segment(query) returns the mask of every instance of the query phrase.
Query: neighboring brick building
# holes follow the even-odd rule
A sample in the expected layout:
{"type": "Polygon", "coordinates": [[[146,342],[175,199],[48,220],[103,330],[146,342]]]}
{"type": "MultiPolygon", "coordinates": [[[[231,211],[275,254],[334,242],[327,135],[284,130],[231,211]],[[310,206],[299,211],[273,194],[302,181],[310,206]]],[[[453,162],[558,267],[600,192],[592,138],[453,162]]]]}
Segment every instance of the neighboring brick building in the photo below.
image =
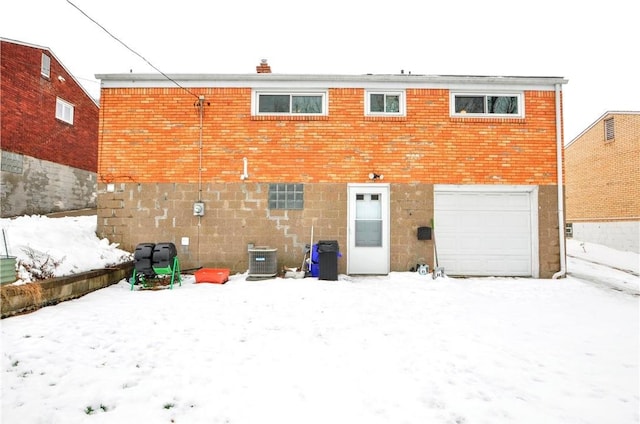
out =
{"type": "Polygon", "coordinates": [[[578,240],[602,244],[612,248],[640,253],[640,112],[623,112],[611,111],[604,114],[565,147],[566,185],[566,220],[573,237],[578,240]]]}
{"type": "Polygon", "coordinates": [[[278,248],[278,264],[298,267],[313,228],[314,240],[337,240],[340,248],[339,272],[351,274],[386,274],[390,271],[406,271],[422,262],[434,266],[434,240],[416,237],[419,227],[431,227],[434,218],[438,261],[449,275],[509,275],[549,277],[564,269],[564,243],[557,170],[562,169],[561,90],[566,80],[556,77],[507,77],[396,75],[291,75],[271,73],[266,61],[257,67],[257,74],[207,74],[179,75],[117,74],[96,75],[102,80],[98,204],[99,234],[131,250],[140,242],[175,242],[184,267],[221,266],[240,272],[247,270],[249,244],[278,248]],[[204,216],[194,215],[194,205],[204,203],[204,216]]]}
{"type": "Polygon", "coordinates": [[[97,102],[90,96],[48,48],[0,38],[0,86],[2,94],[0,100],[0,147],[2,152],[1,167],[2,171],[1,216],[6,217],[27,214],[41,214],[96,206],[96,181],[99,109],[97,102]]]}

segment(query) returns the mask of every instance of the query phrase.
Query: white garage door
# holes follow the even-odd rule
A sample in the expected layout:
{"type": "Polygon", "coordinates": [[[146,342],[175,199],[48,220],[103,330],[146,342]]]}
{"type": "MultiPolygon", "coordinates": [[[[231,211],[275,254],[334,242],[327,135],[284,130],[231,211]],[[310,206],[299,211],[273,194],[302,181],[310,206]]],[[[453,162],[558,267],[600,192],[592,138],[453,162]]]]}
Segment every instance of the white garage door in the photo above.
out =
{"type": "Polygon", "coordinates": [[[434,196],[436,245],[439,265],[444,267],[447,275],[457,276],[537,276],[537,188],[533,186],[462,186],[436,185],[434,196]]]}

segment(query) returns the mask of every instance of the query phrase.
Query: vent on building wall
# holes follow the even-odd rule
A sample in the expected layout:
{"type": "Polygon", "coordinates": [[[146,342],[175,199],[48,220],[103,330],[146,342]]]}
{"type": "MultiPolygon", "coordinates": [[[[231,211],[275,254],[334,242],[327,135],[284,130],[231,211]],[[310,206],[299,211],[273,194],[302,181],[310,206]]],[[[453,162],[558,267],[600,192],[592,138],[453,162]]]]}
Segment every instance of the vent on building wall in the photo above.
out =
{"type": "Polygon", "coordinates": [[[605,141],[610,141],[614,140],[615,136],[614,125],[614,118],[609,118],[604,121],[605,129],[605,141]]]}

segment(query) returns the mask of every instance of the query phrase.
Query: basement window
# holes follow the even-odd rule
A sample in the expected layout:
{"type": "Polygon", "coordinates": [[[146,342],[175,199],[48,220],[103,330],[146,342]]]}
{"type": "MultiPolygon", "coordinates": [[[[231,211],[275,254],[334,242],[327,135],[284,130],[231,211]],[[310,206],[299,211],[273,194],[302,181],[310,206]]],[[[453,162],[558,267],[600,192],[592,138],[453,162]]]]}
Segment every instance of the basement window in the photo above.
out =
{"type": "Polygon", "coordinates": [[[57,97],[56,102],[56,118],[69,124],[73,125],[74,113],[74,106],[71,104],[57,97]]]}
{"type": "Polygon", "coordinates": [[[254,115],[318,115],[322,116],[327,114],[327,92],[254,92],[253,101],[253,107],[254,115]]]}
{"type": "Polygon", "coordinates": [[[615,138],[615,136],[614,117],[604,120],[605,134],[605,141],[613,141],[615,138]]]}
{"type": "Polygon", "coordinates": [[[369,91],[365,93],[365,105],[366,115],[373,116],[405,116],[405,97],[403,92],[387,92],[369,91]]]}
{"type": "Polygon", "coordinates": [[[50,78],[50,69],[51,61],[50,57],[46,54],[42,52],[41,69],[41,75],[47,78],[50,78]]]}
{"type": "Polygon", "coordinates": [[[489,93],[485,94],[473,93],[451,93],[451,116],[509,116],[524,117],[522,93],[489,93]]]}
{"type": "Polygon", "coordinates": [[[275,184],[269,184],[269,194],[268,203],[269,209],[279,209],[302,210],[304,205],[304,184],[299,184],[273,183],[275,184]]]}

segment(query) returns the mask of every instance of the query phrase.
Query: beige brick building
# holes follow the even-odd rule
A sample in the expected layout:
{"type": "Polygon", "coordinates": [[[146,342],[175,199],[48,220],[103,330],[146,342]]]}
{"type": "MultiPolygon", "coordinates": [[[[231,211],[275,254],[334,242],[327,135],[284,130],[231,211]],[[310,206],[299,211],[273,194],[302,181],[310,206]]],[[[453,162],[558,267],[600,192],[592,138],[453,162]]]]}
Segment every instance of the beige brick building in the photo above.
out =
{"type": "Polygon", "coordinates": [[[640,252],[640,112],[617,112],[611,111],[604,114],[565,147],[566,185],[566,220],[574,238],[583,241],[598,243],[617,249],[640,252]]]}

